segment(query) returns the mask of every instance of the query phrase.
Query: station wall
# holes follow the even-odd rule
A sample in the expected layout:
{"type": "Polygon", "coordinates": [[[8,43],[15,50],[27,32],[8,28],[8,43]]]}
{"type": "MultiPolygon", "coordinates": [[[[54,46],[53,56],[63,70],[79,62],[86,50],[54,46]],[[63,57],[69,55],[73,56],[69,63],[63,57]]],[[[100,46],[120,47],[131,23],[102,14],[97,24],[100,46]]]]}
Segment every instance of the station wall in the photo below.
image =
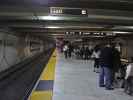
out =
{"type": "Polygon", "coordinates": [[[8,66],[11,66],[16,63],[17,63],[22,59],[18,56],[17,51],[17,47],[18,39],[14,36],[6,34],[5,35],[2,31],[0,34],[0,71],[2,71],[8,68],[10,67],[8,66]]]}
{"type": "Polygon", "coordinates": [[[0,72],[5,70],[14,65],[29,57],[31,57],[40,52],[43,52],[44,46],[44,45],[43,41],[42,41],[38,39],[34,39],[30,37],[27,38],[27,39],[23,37],[18,37],[14,35],[3,32],[0,32],[0,72]]]}

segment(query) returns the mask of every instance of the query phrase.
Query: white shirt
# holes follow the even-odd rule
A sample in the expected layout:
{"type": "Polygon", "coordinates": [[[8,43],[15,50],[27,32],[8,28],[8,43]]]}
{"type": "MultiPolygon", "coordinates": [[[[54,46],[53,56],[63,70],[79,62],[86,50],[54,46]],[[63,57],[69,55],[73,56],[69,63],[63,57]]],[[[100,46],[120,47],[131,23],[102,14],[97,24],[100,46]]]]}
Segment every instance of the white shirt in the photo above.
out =
{"type": "Polygon", "coordinates": [[[94,50],[92,57],[99,58],[100,52],[101,51],[95,52],[94,50]]]}
{"type": "Polygon", "coordinates": [[[67,51],[68,50],[68,46],[66,44],[63,49],[63,51],[67,51]]]}
{"type": "Polygon", "coordinates": [[[129,76],[133,76],[133,63],[132,63],[128,65],[126,70],[126,74],[125,78],[126,80],[129,76]]]}

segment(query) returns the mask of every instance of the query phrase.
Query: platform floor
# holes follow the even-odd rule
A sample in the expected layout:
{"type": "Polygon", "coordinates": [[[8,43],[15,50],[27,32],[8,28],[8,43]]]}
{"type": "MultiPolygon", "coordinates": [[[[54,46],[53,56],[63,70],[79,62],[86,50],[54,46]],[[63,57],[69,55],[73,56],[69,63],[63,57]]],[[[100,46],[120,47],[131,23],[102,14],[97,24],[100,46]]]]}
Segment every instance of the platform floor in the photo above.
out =
{"type": "Polygon", "coordinates": [[[94,73],[93,70],[93,61],[86,61],[71,59],[64,59],[64,56],[58,54],[56,68],[55,76],[54,87],[53,96],[53,100],[133,100],[133,97],[129,96],[124,93],[122,89],[117,89],[109,91],[110,90],[106,90],[103,88],[99,88],[98,85],[98,74],[94,73]]]}
{"type": "Polygon", "coordinates": [[[53,92],[54,76],[55,78],[54,74],[55,75],[56,58],[56,49],[51,56],[47,64],[44,68],[44,69],[40,77],[40,78],[37,83],[35,89],[32,93],[30,97],[29,96],[29,100],[52,100],[53,92]]]}

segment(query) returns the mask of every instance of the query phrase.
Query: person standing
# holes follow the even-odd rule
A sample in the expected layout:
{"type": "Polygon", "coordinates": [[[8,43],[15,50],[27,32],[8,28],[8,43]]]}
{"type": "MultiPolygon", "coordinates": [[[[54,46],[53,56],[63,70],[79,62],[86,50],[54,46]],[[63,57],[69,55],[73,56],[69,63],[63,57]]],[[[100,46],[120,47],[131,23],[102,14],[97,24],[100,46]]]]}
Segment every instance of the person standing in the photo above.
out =
{"type": "Polygon", "coordinates": [[[69,58],[71,58],[73,50],[73,49],[71,42],[68,46],[68,54],[69,58]]]}
{"type": "Polygon", "coordinates": [[[131,58],[131,61],[127,67],[126,71],[125,82],[125,92],[130,95],[132,95],[133,93],[133,58],[131,58]]]}
{"type": "Polygon", "coordinates": [[[84,45],[80,48],[80,53],[82,61],[84,58],[85,53],[85,49],[84,45]]]}
{"type": "Polygon", "coordinates": [[[113,89],[112,84],[112,77],[113,63],[113,51],[110,45],[109,44],[107,45],[102,49],[101,48],[100,59],[99,58],[100,63],[99,61],[100,67],[99,82],[99,86],[102,87],[106,86],[104,87],[106,88],[104,89],[111,90],[113,89]],[[105,78],[105,82],[104,80],[105,78]]]}
{"type": "Polygon", "coordinates": [[[65,57],[67,60],[68,54],[68,45],[66,45],[68,44],[64,45],[63,50],[65,57]]]}
{"type": "Polygon", "coordinates": [[[113,54],[113,64],[112,77],[112,84],[116,83],[115,82],[115,74],[118,73],[121,67],[120,53],[115,47],[115,45],[112,46],[113,54]]]}
{"type": "Polygon", "coordinates": [[[88,46],[86,46],[84,52],[84,54],[85,58],[83,59],[88,60],[89,58],[90,51],[88,46]]]}
{"type": "Polygon", "coordinates": [[[100,50],[96,49],[95,49],[92,55],[94,58],[94,71],[93,69],[94,72],[98,73],[99,63],[100,50]]]}

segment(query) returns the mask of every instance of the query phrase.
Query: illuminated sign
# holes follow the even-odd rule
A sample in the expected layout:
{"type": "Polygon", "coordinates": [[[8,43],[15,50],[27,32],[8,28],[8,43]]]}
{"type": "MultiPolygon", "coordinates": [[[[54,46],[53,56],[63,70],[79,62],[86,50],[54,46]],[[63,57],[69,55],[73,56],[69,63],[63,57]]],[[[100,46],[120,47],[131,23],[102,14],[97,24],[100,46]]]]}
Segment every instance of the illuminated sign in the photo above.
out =
{"type": "Polygon", "coordinates": [[[82,10],[82,15],[86,15],[87,14],[87,10],[82,10]]]}
{"type": "Polygon", "coordinates": [[[55,15],[87,15],[87,10],[86,9],[76,8],[70,8],[56,7],[51,7],[50,10],[50,14],[55,15]]]}
{"type": "Polygon", "coordinates": [[[63,9],[61,8],[51,8],[50,10],[50,14],[63,14],[63,9]]]}

